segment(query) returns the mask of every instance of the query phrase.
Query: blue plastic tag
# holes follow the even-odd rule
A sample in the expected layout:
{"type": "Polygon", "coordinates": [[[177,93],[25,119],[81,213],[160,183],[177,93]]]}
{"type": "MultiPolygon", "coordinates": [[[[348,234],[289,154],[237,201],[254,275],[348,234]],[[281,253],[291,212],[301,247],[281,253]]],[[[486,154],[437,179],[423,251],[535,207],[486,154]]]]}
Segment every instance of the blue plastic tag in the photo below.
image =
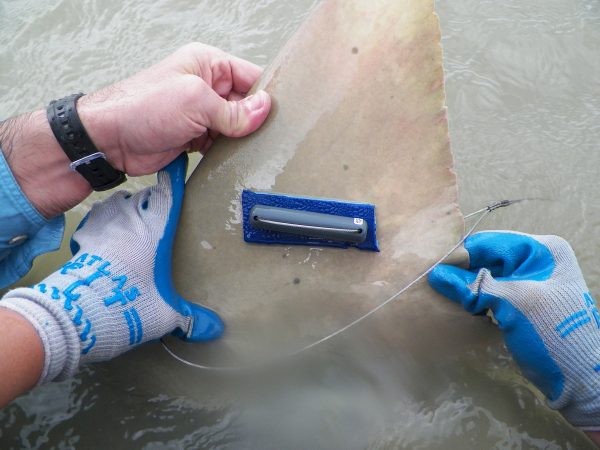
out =
{"type": "Polygon", "coordinates": [[[243,229],[245,242],[254,243],[290,245],[304,245],[322,247],[331,247],[344,248],[353,247],[364,250],[379,251],[376,235],[375,205],[365,203],[347,202],[337,200],[302,197],[245,190],[242,193],[243,229]],[[255,228],[250,223],[249,217],[251,209],[257,205],[276,207],[363,219],[368,225],[367,236],[363,242],[355,244],[312,237],[255,228]]]}

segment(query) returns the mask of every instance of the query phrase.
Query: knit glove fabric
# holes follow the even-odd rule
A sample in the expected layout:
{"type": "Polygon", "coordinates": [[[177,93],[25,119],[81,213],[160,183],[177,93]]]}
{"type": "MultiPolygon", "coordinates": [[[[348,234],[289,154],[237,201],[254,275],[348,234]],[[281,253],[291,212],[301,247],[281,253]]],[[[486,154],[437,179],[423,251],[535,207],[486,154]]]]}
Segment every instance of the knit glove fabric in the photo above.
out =
{"type": "Polygon", "coordinates": [[[440,293],[461,304],[469,313],[492,311],[504,336],[507,347],[525,375],[547,396],[549,406],[560,411],[569,422],[585,430],[600,430],[600,316],[594,300],[587,287],[573,251],[564,239],[554,236],[538,236],[499,231],[477,233],[467,239],[464,245],[470,256],[470,269],[466,270],[452,266],[440,265],[429,276],[430,285],[440,293]]]}
{"type": "Polygon", "coordinates": [[[30,321],[40,335],[45,353],[44,367],[40,382],[66,378],[76,373],[80,364],[108,360],[147,341],[156,339],[173,331],[185,340],[198,341],[214,339],[222,334],[223,324],[214,312],[188,302],[178,295],[171,281],[172,246],[183,200],[187,155],[182,155],[158,174],[158,184],[132,195],[124,191],[117,192],[105,201],[95,204],[73,236],[71,243],[74,257],[55,273],[31,288],[18,288],[8,293],[0,302],[0,306],[16,311],[30,321]]]}

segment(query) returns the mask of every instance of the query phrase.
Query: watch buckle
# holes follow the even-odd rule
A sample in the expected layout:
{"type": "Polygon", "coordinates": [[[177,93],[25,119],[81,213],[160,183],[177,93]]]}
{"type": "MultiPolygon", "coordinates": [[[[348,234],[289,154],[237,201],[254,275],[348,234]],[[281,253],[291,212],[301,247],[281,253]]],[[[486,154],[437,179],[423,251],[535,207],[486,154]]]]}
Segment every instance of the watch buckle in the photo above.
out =
{"type": "Polygon", "coordinates": [[[93,161],[100,158],[106,160],[106,155],[102,152],[96,152],[94,153],[86,156],[70,163],[69,166],[72,171],[77,171],[78,167],[84,164],[88,164],[93,161]]]}

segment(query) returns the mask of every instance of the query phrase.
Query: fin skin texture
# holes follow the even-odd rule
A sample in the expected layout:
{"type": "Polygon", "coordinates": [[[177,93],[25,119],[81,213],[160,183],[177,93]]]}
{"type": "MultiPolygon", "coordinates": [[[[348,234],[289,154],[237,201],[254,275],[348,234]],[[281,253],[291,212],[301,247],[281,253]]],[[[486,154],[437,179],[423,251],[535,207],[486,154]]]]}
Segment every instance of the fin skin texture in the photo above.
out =
{"type": "MultiPolygon", "coordinates": [[[[309,343],[343,326],[404,287],[458,242],[465,227],[457,203],[457,186],[448,134],[439,25],[432,0],[323,0],[315,9],[263,74],[255,89],[266,89],[273,98],[273,108],[265,124],[254,134],[240,139],[219,138],[189,178],[174,253],[174,280],[180,294],[218,312],[226,324],[225,336],[209,344],[184,350],[191,359],[209,364],[231,364],[288,343],[293,348],[309,343]],[[377,206],[377,236],[380,252],[345,251],[321,246],[248,245],[243,239],[242,193],[244,189],[316,198],[356,200],[377,206]]],[[[414,330],[435,326],[461,314],[424,284],[414,288],[370,322],[385,340],[399,345],[414,330]]]]}

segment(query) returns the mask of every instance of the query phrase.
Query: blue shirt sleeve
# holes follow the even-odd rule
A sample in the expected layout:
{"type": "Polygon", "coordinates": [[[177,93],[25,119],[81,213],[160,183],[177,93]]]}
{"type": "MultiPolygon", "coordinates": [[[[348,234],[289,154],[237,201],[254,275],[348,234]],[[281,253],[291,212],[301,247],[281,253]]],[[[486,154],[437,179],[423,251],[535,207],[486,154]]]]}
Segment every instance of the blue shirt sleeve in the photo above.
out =
{"type": "MultiPolygon", "coordinates": [[[[45,219],[32,205],[21,190],[0,149],[0,288],[6,287],[21,278],[29,271],[35,258],[41,254],[59,249],[63,237],[65,223],[64,214],[49,220],[45,219]]],[[[48,186],[49,196],[52,187],[48,186]]]]}

